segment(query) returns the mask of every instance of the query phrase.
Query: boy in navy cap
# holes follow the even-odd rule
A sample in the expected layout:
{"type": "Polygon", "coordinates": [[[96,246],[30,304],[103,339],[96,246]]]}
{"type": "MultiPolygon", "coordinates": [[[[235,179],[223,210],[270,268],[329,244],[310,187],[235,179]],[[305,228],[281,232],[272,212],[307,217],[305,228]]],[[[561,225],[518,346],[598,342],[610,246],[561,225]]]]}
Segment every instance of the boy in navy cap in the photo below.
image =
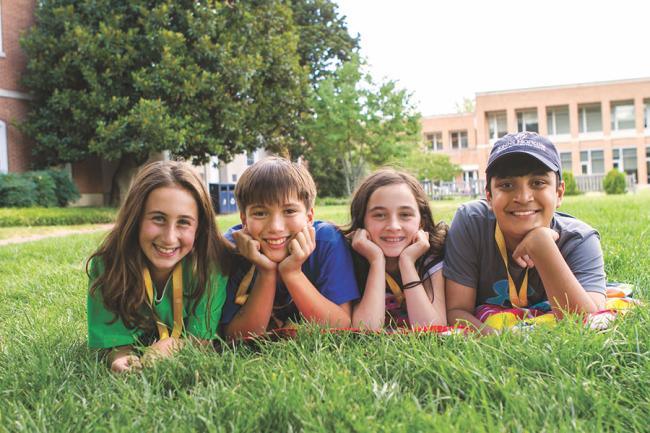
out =
{"type": "Polygon", "coordinates": [[[604,309],[606,280],[602,253],[598,232],[578,219],[556,211],[563,198],[565,187],[561,177],[561,166],[557,150],[552,142],[536,133],[524,132],[505,136],[496,142],[490,154],[486,171],[486,199],[462,205],[455,214],[446,242],[443,274],[446,278],[447,317],[450,324],[460,323],[473,325],[486,333],[494,332],[493,328],[483,323],[491,314],[507,309],[514,309],[523,313],[518,317],[533,317],[553,311],[558,318],[565,312],[592,313],[604,309]]]}

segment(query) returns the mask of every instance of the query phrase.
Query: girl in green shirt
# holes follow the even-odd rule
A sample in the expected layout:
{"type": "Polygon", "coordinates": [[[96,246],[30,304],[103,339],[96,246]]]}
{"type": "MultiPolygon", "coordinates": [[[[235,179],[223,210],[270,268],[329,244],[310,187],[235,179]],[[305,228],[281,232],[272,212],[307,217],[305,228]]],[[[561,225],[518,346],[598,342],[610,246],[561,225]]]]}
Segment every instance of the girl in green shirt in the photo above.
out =
{"type": "Polygon", "coordinates": [[[144,356],[152,359],[170,356],[182,345],[181,337],[186,337],[206,345],[215,337],[225,297],[226,275],[230,267],[230,255],[225,242],[217,228],[210,197],[200,179],[187,164],[173,161],[158,161],[145,166],[136,177],[118,214],[116,224],[88,262],[87,271],[89,278],[88,307],[88,343],[91,348],[109,349],[108,362],[113,372],[124,372],[141,367],[141,358],[135,350],[135,346],[148,345],[144,356]]]}

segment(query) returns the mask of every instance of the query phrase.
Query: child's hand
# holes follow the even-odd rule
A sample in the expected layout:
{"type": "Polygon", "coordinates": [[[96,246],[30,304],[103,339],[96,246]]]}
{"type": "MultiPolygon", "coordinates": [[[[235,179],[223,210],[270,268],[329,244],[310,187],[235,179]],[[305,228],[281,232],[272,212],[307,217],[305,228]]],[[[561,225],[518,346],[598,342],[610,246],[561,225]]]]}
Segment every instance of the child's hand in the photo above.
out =
{"type": "Polygon", "coordinates": [[[147,348],[145,353],[142,358],[142,363],[147,366],[150,365],[158,359],[170,357],[172,355],[182,347],[182,341],[173,337],[169,337],[157,341],[147,348]]]}
{"type": "Polygon", "coordinates": [[[259,251],[261,247],[259,241],[253,239],[249,234],[246,228],[242,228],[244,229],[233,232],[233,237],[236,243],[238,253],[255,265],[258,269],[266,271],[274,271],[277,267],[276,263],[271,260],[259,251]]]}
{"type": "Polygon", "coordinates": [[[131,354],[126,355],[117,357],[111,363],[111,371],[115,373],[123,373],[131,371],[136,371],[142,369],[142,365],[138,356],[131,354]]]}
{"type": "Polygon", "coordinates": [[[514,250],[512,257],[519,266],[524,267],[533,268],[535,264],[532,258],[539,249],[540,248],[547,248],[556,242],[559,238],[559,234],[555,231],[548,227],[539,227],[530,231],[526,235],[514,250]]]}
{"type": "Polygon", "coordinates": [[[294,238],[289,243],[288,250],[289,254],[279,265],[279,270],[281,274],[288,274],[294,272],[301,272],[301,267],[314,250],[316,245],[315,230],[313,226],[309,225],[296,234],[294,238]]]}
{"type": "Polygon", "coordinates": [[[352,241],[351,245],[354,250],[362,256],[370,263],[375,262],[384,258],[383,252],[379,246],[371,240],[368,232],[364,229],[356,229],[352,235],[352,241]]]}
{"type": "Polygon", "coordinates": [[[400,261],[406,260],[411,263],[415,263],[415,261],[429,250],[430,246],[428,233],[420,229],[416,232],[411,244],[403,250],[399,257],[400,261]]]}

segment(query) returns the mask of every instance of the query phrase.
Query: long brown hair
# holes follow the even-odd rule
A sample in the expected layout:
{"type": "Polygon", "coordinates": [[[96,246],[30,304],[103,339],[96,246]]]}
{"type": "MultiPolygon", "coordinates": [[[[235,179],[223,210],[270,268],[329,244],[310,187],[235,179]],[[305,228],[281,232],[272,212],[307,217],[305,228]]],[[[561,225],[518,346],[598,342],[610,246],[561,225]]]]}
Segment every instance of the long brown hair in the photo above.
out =
{"type": "MultiPolygon", "coordinates": [[[[448,225],[443,222],[435,223],[426,193],[418,181],[408,173],[391,168],[383,168],[367,176],[356,189],[353,195],[350,208],[351,217],[350,224],[342,229],[343,233],[347,235],[358,229],[364,228],[364,220],[369,199],[376,190],[384,186],[400,184],[406,184],[413,194],[421,217],[421,229],[429,233],[430,250],[415,263],[421,278],[427,270],[427,265],[431,262],[425,258],[430,257],[439,258],[444,254],[444,244],[448,229],[448,225]]],[[[366,276],[361,275],[364,286],[366,276]]],[[[355,257],[355,263],[359,258],[355,257]]],[[[367,268],[364,272],[367,276],[367,268]]]]}
{"type": "Polygon", "coordinates": [[[128,328],[154,329],[151,313],[141,307],[147,302],[142,271],[146,265],[146,259],[139,245],[139,232],[145,204],[150,193],[157,188],[176,186],[183,188],[193,196],[198,208],[199,218],[193,249],[187,256],[192,267],[193,280],[197,284],[186,291],[191,301],[191,312],[195,312],[197,302],[203,295],[208,284],[210,273],[218,271],[222,273],[230,272],[231,257],[224,239],[218,230],[210,197],[200,178],[196,174],[186,163],[174,161],[158,161],[149,164],[142,168],[135,178],[118,213],[115,225],[98,248],[90,257],[86,265],[86,272],[89,273],[90,262],[95,258],[102,259],[105,271],[91,284],[90,293],[101,290],[104,306],[122,320],[128,328]]]}

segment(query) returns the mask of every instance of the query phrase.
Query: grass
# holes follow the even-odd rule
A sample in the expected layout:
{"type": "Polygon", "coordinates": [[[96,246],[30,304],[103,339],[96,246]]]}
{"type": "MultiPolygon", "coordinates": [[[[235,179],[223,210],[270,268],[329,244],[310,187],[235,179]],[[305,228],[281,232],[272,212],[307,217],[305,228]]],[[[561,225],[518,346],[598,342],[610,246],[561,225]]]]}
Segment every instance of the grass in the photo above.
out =
{"type": "Polygon", "coordinates": [[[68,225],[91,224],[110,223],[114,221],[116,210],[112,208],[36,208],[0,208],[0,227],[31,226],[45,226],[68,225]]]}
{"type": "MultiPolygon", "coordinates": [[[[650,317],[647,309],[634,310],[607,332],[594,332],[566,320],[553,329],[539,329],[527,334],[480,338],[460,336],[412,335],[398,336],[325,335],[309,327],[297,339],[224,348],[218,355],[189,347],[172,360],[161,362],[139,374],[115,377],[86,345],[85,300],[86,281],[82,263],[103,236],[98,233],[0,247],[0,422],[0,432],[93,431],[383,431],[500,432],[647,431],[647,415],[650,411],[650,317]]],[[[631,282],[644,289],[650,288],[650,241],[647,236],[650,225],[650,193],[629,196],[568,198],[561,208],[594,225],[601,233],[608,278],[631,282]]],[[[316,209],[317,218],[346,222],[346,206],[330,206],[316,209]]],[[[457,203],[433,203],[435,218],[450,221],[457,203]]],[[[236,215],[218,217],[222,229],[237,221],[236,215]]],[[[647,291],[639,295],[648,302],[647,291]]]]}

